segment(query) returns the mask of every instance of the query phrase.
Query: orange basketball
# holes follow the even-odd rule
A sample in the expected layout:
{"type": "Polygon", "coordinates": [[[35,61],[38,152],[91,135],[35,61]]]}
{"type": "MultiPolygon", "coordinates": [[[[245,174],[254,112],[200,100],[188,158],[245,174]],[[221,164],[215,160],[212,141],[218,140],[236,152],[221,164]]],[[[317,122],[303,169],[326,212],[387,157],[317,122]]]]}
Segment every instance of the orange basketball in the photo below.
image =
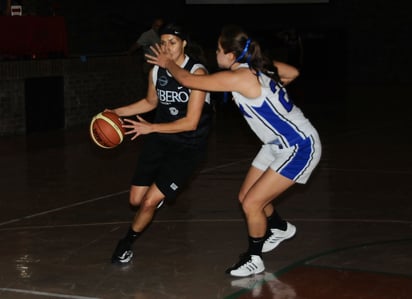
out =
{"type": "Polygon", "coordinates": [[[115,147],[122,143],[125,133],[120,117],[116,114],[112,112],[104,111],[94,116],[90,124],[90,136],[94,143],[100,147],[107,149],[110,149],[115,147]]]}

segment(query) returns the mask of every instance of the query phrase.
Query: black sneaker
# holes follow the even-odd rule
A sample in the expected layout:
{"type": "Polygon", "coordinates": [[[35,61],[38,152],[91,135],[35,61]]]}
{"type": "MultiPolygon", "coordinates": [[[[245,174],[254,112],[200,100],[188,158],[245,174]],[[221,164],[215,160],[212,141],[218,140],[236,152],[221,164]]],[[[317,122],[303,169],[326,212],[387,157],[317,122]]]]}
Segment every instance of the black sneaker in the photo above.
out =
{"type": "Polygon", "coordinates": [[[133,257],[133,253],[131,249],[131,244],[123,239],[121,239],[118,243],[114,252],[111,259],[112,263],[125,264],[126,264],[131,261],[132,257],[133,257]]]}

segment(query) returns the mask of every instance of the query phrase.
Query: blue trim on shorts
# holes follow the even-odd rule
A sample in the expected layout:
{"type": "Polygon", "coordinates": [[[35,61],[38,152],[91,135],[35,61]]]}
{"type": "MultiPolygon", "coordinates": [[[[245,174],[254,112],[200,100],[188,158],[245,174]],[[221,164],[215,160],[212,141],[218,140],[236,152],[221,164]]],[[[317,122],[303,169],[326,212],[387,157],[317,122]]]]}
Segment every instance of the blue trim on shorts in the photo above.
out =
{"type": "Polygon", "coordinates": [[[302,141],[302,142],[295,146],[295,149],[289,159],[281,169],[279,169],[279,173],[284,176],[295,181],[299,178],[299,176],[303,174],[309,165],[313,155],[314,150],[313,145],[313,141],[311,137],[302,141]]]}

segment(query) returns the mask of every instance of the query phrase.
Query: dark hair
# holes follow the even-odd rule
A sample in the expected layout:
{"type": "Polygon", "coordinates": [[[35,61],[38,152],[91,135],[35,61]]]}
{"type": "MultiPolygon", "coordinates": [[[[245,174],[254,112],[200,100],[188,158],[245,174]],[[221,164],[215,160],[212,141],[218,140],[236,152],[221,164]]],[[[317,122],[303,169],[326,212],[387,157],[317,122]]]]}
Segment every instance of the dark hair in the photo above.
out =
{"type": "Polygon", "coordinates": [[[248,63],[250,69],[253,69],[257,74],[263,73],[267,75],[277,82],[281,82],[276,68],[274,67],[272,59],[263,54],[259,42],[253,39],[240,27],[236,25],[227,25],[222,28],[219,40],[221,46],[225,54],[228,53],[233,52],[237,58],[236,62],[244,63],[248,63]]]}
{"type": "Polygon", "coordinates": [[[164,25],[159,29],[159,35],[167,34],[171,34],[176,36],[183,40],[187,40],[188,38],[187,34],[186,33],[180,25],[173,23],[169,23],[164,25]]]}
{"type": "Polygon", "coordinates": [[[175,23],[168,23],[161,27],[159,31],[159,35],[167,34],[171,34],[176,36],[183,40],[186,40],[187,44],[185,49],[185,53],[193,59],[205,65],[206,67],[206,61],[203,49],[198,43],[193,42],[190,38],[189,34],[183,29],[183,27],[175,23]]]}

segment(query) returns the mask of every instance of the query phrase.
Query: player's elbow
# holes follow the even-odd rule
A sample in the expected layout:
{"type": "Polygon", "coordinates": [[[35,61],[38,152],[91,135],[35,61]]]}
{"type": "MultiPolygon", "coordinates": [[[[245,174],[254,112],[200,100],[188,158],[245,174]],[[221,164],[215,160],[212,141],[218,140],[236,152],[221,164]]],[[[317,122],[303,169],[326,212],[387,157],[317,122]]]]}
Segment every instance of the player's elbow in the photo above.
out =
{"type": "Polygon", "coordinates": [[[293,71],[292,71],[287,74],[289,75],[282,78],[281,76],[281,81],[282,81],[284,85],[286,85],[290,83],[296,79],[300,74],[299,70],[295,68],[294,67],[293,71]]]}
{"type": "Polygon", "coordinates": [[[197,129],[198,125],[198,121],[194,120],[192,120],[188,119],[186,123],[185,130],[186,131],[193,131],[197,129]]]}
{"type": "Polygon", "coordinates": [[[300,76],[300,72],[296,67],[293,74],[293,80],[300,76]]]}
{"type": "Polygon", "coordinates": [[[285,72],[285,77],[286,77],[291,81],[292,81],[297,78],[300,74],[300,73],[299,69],[293,66],[289,66],[285,72]]]}
{"type": "Polygon", "coordinates": [[[300,77],[300,73],[299,69],[295,68],[294,73],[294,79],[298,77],[299,75],[300,77]]]}
{"type": "Polygon", "coordinates": [[[186,127],[186,131],[193,131],[197,129],[197,122],[196,124],[192,123],[190,124],[186,127]]]}

